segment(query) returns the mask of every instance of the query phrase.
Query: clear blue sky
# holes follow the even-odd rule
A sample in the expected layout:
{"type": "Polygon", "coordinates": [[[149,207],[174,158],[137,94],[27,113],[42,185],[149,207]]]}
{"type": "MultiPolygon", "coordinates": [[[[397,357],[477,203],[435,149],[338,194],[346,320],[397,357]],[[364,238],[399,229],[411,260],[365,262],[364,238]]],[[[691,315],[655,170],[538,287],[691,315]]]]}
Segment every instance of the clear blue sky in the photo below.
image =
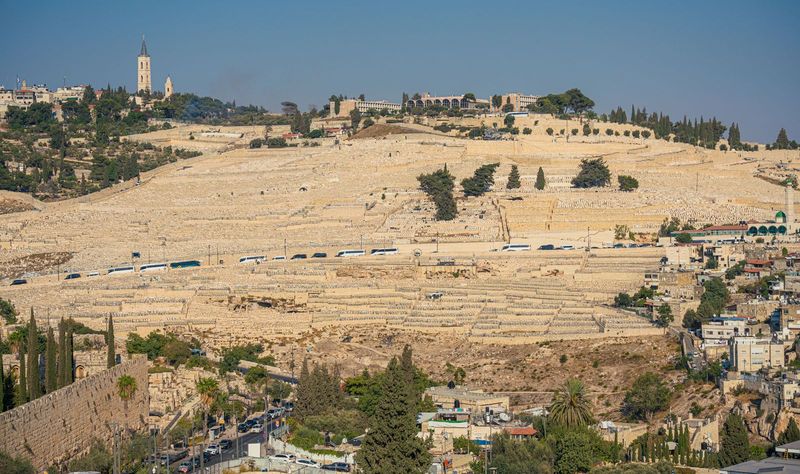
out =
{"type": "Polygon", "coordinates": [[[177,90],[261,105],[277,111],[282,100],[323,106],[329,94],[366,95],[370,98],[399,101],[402,91],[453,94],[472,92],[481,97],[508,91],[542,94],[578,87],[595,100],[599,113],[621,104],[627,110],[634,104],[677,116],[716,116],[727,124],[739,121],[743,139],[773,141],[780,127],[785,127],[791,138],[800,140],[800,1],[576,1],[554,2],[516,1],[258,1],[112,1],[27,2],[2,0],[3,21],[0,30],[0,84],[13,87],[17,76],[53,87],[61,85],[64,75],[69,83],[113,84],[135,89],[135,70],[141,35],[145,34],[152,59],[154,88],[162,91],[165,75],[171,74],[177,90]]]}

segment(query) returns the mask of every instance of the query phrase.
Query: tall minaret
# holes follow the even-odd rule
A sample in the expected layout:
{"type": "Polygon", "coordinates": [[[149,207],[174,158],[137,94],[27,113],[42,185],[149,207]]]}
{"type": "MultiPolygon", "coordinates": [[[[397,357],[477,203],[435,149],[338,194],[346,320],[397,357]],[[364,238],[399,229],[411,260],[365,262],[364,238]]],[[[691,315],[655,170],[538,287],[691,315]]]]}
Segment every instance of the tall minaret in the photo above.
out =
{"type": "Polygon", "coordinates": [[[785,187],[785,208],[786,222],[787,232],[792,233],[795,231],[795,221],[794,198],[793,193],[794,189],[792,183],[788,183],[785,187]]]}
{"type": "Polygon", "coordinates": [[[170,97],[173,93],[173,84],[170,76],[167,76],[165,83],[164,90],[164,97],[165,99],[170,97]]]}
{"type": "Polygon", "coordinates": [[[137,82],[137,92],[145,91],[149,93],[152,92],[151,75],[151,60],[147,50],[146,44],[143,35],[142,39],[141,50],[137,60],[138,71],[137,82]]]}

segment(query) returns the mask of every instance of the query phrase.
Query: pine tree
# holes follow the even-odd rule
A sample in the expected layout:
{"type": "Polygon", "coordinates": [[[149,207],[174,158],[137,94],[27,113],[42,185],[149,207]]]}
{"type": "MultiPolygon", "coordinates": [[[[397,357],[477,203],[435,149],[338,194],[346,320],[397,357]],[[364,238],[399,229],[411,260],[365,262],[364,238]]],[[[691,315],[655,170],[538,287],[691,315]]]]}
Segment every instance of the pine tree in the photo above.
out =
{"type": "Polygon", "coordinates": [[[114,333],[113,322],[111,314],[109,314],[108,319],[108,326],[106,335],[107,351],[107,368],[112,368],[116,365],[115,344],[115,338],[114,333]]]}
{"type": "Polygon", "coordinates": [[[41,396],[41,390],[39,372],[39,351],[38,332],[34,315],[32,308],[28,327],[27,342],[27,363],[28,395],[30,401],[35,400],[41,396]]]}
{"type": "Polygon", "coordinates": [[[544,173],[542,167],[539,167],[534,187],[538,190],[543,190],[545,187],[546,183],[544,173]]]}
{"type": "Polygon", "coordinates": [[[406,363],[404,350],[403,362],[398,362],[398,358],[392,358],[382,380],[380,395],[370,429],[365,438],[361,450],[356,454],[357,460],[363,472],[367,474],[400,473],[427,473],[431,460],[428,443],[417,436],[416,419],[416,404],[410,400],[414,393],[413,378],[409,373],[406,363]]]}
{"type": "Polygon", "coordinates": [[[730,414],[724,424],[720,434],[720,449],[718,455],[719,466],[724,468],[741,463],[749,459],[750,453],[750,448],[748,436],[743,420],[738,414],[730,414]]]}
{"type": "Polygon", "coordinates": [[[62,316],[58,326],[58,347],[57,382],[57,387],[61,388],[66,385],[65,368],[67,364],[65,363],[66,357],[66,347],[65,324],[62,316]]]}
{"type": "Polygon", "coordinates": [[[17,385],[14,398],[14,406],[17,407],[22,405],[28,402],[28,390],[26,372],[26,360],[23,346],[20,342],[18,350],[19,370],[17,385]]]}
{"type": "Polygon", "coordinates": [[[46,351],[45,358],[46,356],[45,367],[45,382],[46,392],[50,393],[54,391],[58,388],[57,381],[57,366],[56,355],[57,351],[56,344],[52,327],[48,327],[46,351]]]}
{"type": "Polygon", "coordinates": [[[517,165],[512,165],[512,167],[508,179],[507,185],[507,189],[517,189],[521,187],[520,176],[517,165]]]}

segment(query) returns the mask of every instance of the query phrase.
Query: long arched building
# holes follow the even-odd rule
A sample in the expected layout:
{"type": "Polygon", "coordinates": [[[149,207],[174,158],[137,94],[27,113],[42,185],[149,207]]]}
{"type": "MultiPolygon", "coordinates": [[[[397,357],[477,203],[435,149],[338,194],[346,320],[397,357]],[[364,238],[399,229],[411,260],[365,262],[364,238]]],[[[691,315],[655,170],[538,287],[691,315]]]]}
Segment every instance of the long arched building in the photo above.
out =
{"type": "Polygon", "coordinates": [[[434,96],[426,93],[416,98],[412,98],[407,101],[406,106],[409,109],[437,106],[448,108],[470,109],[475,108],[489,108],[491,101],[484,99],[477,99],[473,100],[465,98],[463,95],[449,96],[434,96]]]}

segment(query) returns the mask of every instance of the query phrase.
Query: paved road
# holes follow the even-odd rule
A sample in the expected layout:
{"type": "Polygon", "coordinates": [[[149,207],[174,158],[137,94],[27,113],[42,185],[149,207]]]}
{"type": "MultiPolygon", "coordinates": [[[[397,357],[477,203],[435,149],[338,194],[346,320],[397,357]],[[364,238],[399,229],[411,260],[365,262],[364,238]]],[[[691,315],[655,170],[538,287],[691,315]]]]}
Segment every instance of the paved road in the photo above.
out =
{"type": "Polygon", "coordinates": [[[219,456],[213,456],[209,461],[207,465],[213,473],[219,467],[225,467],[225,463],[243,456],[247,454],[247,445],[251,443],[260,443],[264,441],[264,433],[247,433],[245,434],[241,434],[238,441],[239,445],[239,451],[237,455],[237,442],[235,438],[232,439],[233,443],[231,448],[222,452],[219,456]],[[217,466],[221,464],[223,466],[217,466]]]}

